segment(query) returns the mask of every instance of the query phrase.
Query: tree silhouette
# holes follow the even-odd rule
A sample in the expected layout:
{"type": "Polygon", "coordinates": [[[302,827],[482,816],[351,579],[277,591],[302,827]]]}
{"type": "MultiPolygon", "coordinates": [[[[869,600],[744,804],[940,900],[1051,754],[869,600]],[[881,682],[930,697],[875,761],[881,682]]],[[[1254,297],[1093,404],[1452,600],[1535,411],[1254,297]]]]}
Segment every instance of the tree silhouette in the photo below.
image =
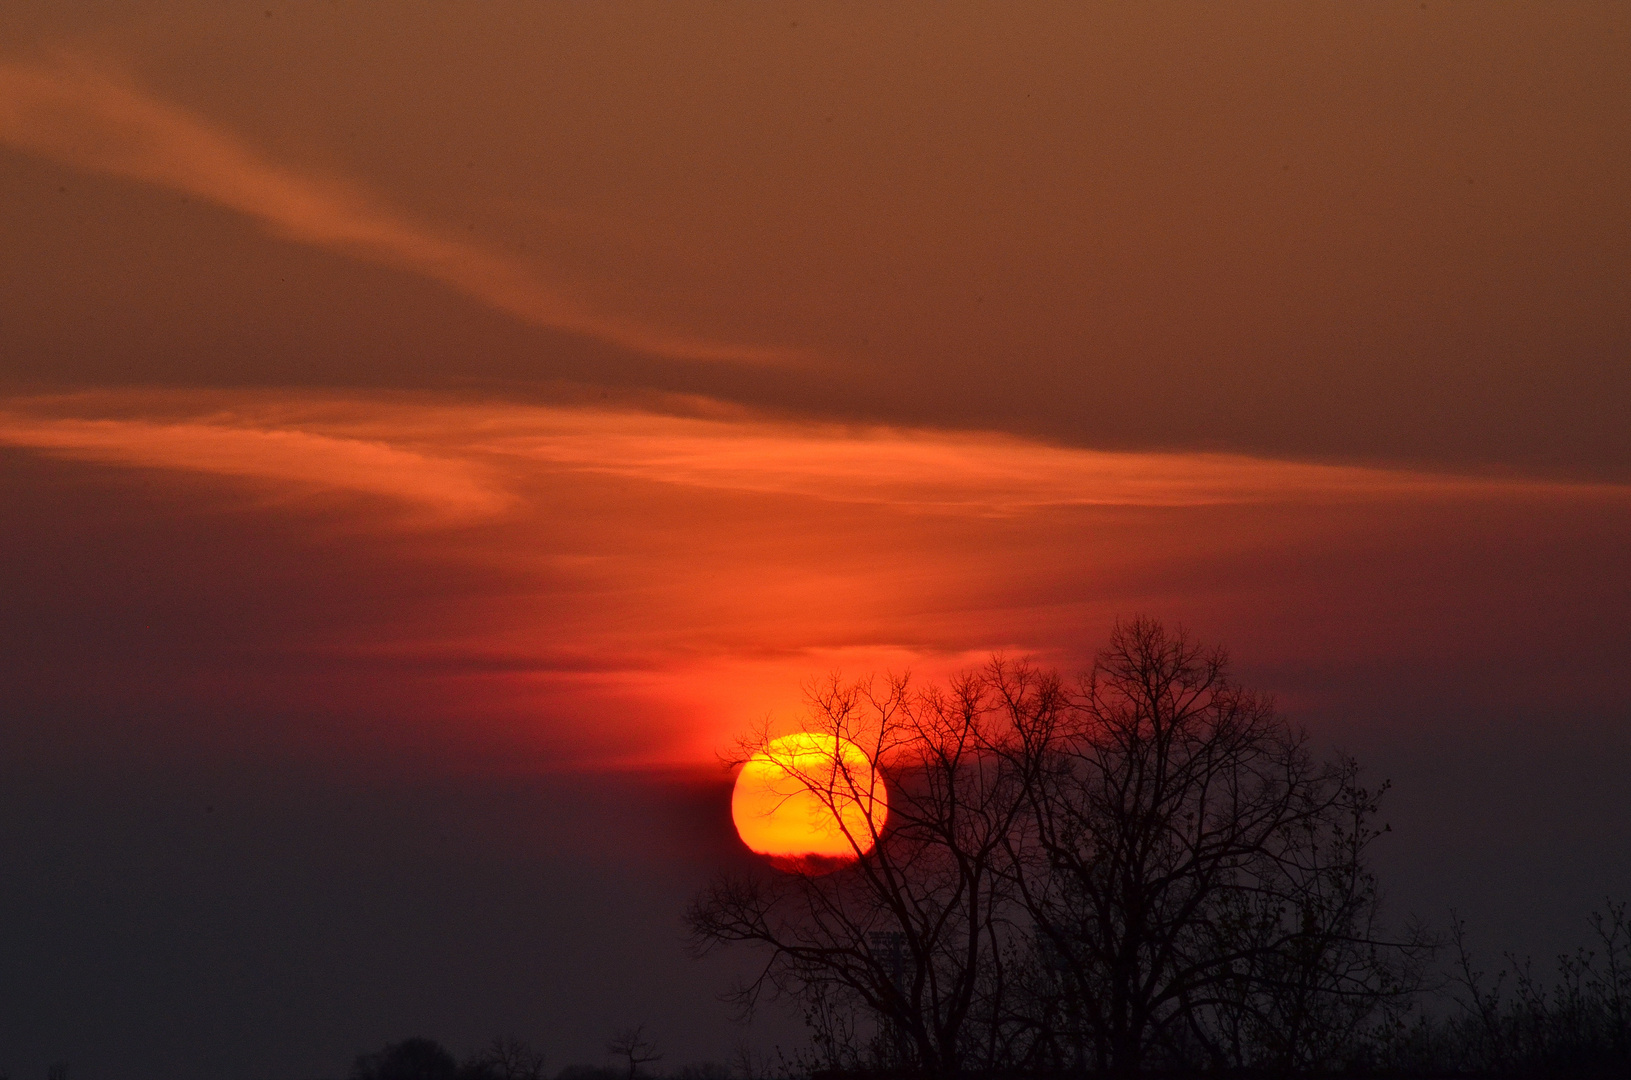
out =
{"type": "Polygon", "coordinates": [[[1385,942],[1376,933],[1377,890],[1363,858],[1378,831],[1370,824],[1377,796],[1357,784],[1358,767],[1350,758],[1318,763],[1266,696],[1241,688],[1229,677],[1227,657],[1149,619],[1118,624],[1064,710],[1051,714],[1022,741],[1039,782],[1027,790],[1032,829],[1029,855],[1015,870],[1039,938],[1070,992],[1066,1023],[1091,1051],[1090,1067],[1123,1075],[1137,1072],[1155,1049],[1178,1064],[1187,1045],[1218,1067],[1302,1068],[1363,1022],[1378,1001],[1412,986],[1387,954],[1409,954],[1419,941],[1385,942]]]}
{"type": "MultiPolygon", "coordinates": [[[[913,689],[905,678],[845,685],[835,677],[808,688],[806,729],[860,745],[888,780],[888,825],[879,832],[869,814],[856,817],[865,833],[850,838],[856,858],[836,871],[761,872],[719,878],[692,903],[686,918],[699,949],[740,941],[768,947],[767,961],[757,977],[736,990],[735,1000],[748,1011],[766,991],[800,1001],[814,1030],[823,1068],[847,1068],[863,1062],[950,1077],[969,1065],[984,1069],[1013,1063],[1014,1050],[1005,1027],[1011,960],[1017,944],[1016,897],[1006,851],[1021,822],[1028,759],[1022,754],[992,752],[1012,739],[1016,728],[986,679],[971,674],[944,688],[913,689]],[[852,1022],[856,1010],[876,1020],[870,1040],[852,1022]]],[[[809,787],[842,822],[841,805],[870,798],[871,777],[856,777],[835,751],[830,767],[809,770],[809,787]]],[[[771,751],[769,732],[759,732],[742,746],[742,756],[771,751]]],[[[1044,693],[1025,705],[1045,710],[1058,704],[1044,693]]],[[[796,775],[800,766],[790,759],[783,766],[796,775]]]]}
{"type": "Polygon", "coordinates": [[[1587,918],[1595,940],[1571,954],[1559,955],[1550,985],[1534,971],[1532,961],[1506,954],[1507,967],[1490,978],[1472,958],[1462,918],[1452,914],[1453,992],[1457,1010],[1437,1025],[1420,1025],[1383,1050],[1393,1068],[1424,1073],[1607,1078],[1631,1075],[1631,905],[1611,900],[1587,918]]]}
{"type": "MultiPolygon", "coordinates": [[[[693,900],[686,917],[697,950],[741,942],[763,947],[766,964],[733,996],[747,1010],[767,991],[799,1002],[814,1032],[820,1067],[903,1069],[942,1079],[964,1071],[1083,1070],[1132,1074],[1158,1056],[1165,1065],[1296,1069],[1353,1038],[1381,1002],[1412,989],[1408,959],[1419,940],[1387,941],[1377,932],[1377,889],[1365,863],[1378,796],[1359,785],[1352,760],[1317,761],[1268,699],[1231,681],[1226,657],[1148,619],[1116,625],[1108,645],[1074,687],[1042,667],[996,660],[941,687],[828,680],[810,689],[807,730],[860,744],[886,779],[890,812],[882,830],[860,814],[850,863],[829,873],[768,870],[719,877],[693,900]]],[[[865,799],[870,778],[854,777],[836,752],[830,768],[810,770],[805,782],[841,822],[844,801],[865,799]]],[[[742,757],[771,748],[763,730],[744,742],[742,757]]]]}
{"type": "Polygon", "coordinates": [[[436,1041],[424,1038],[411,1038],[387,1046],[377,1053],[360,1055],[356,1060],[350,1075],[351,1080],[456,1080],[459,1072],[458,1064],[452,1054],[436,1041]]]}
{"type": "Polygon", "coordinates": [[[462,1080],[543,1080],[545,1056],[528,1043],[512,1036],[496,1038],[467,1061],[461,1070],[462,1080]]]}
{"type": "Polygon", "coordinates": [[[643,1023],[633,1027],[622,1029],[615,1033],[607,1043],[607,1052],[616,1057],[624,1058],[628,1064],[627,1080],[635,1080],[640,1066],[661,1060],[662,1056],[654,1039],[646,1036],[643,1023]]]}

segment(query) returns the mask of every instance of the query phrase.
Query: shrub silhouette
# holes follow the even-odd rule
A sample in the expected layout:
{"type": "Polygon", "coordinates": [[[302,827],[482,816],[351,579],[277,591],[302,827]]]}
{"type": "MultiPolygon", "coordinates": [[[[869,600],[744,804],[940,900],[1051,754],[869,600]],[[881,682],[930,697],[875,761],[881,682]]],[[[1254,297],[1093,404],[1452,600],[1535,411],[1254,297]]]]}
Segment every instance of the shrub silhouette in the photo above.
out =
{"type": "Polygon", "coordinates": [[[355,1061],[349,1080],[459,1080],[460,1069],[454,1056],[438,1042],[425,1038],[411,1038],[390,1044],[377,1053],[360,1055],[355,1061]]]}

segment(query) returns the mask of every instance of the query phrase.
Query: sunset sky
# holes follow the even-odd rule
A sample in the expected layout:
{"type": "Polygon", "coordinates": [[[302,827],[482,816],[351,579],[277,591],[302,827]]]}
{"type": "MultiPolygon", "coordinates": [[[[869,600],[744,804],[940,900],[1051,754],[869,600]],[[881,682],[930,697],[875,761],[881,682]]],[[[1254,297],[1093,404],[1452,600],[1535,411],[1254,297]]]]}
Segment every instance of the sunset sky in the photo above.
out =
{"type": "Polygon", "coordinates": [[[1591,906],[1631,888],[1631,10],[1620,4],[1459,4],[1366,5],[6,3],[0,22],[0,1073],[29,1077],[68,1060],[74,1079],[340,1076],[356,1053],[420,1033],[463,1051],[513,1031],[564,1063],[599,1062],[613,1028],[647,1022],[674,1067],[797,1036],[784,1017],[739,1029],[717,998],[736,962],[683,956],[679,909],[709,873],[749,857],[732,832],[722,751],[756,723],[796,731],[803,684],[832,672],[940,678],[1000,652],[1078,670],[1118,617],[1150,614],[1229,647],[1240,676],[1391,789],[1379,862],[1394,918],[1463,915],[1491,952],[1572,948],[1591,906]]]}

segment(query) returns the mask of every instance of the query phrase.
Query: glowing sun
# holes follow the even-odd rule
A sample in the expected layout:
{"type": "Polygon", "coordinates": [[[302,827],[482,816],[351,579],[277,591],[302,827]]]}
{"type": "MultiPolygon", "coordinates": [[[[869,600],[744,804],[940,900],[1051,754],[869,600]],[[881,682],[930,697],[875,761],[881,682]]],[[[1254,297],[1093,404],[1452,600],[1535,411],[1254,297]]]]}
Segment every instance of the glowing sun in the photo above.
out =
{"type": "Polygon", "coordinates": [[[803,732],[776,738],[749,759],[738,775],[732,797],[732,818],[744,843],[780,868],[808,873],[836,869],[870,851],[887,817],[887,800],[883,783],[866,754],[853,742],[831,735],[803,732]]]}

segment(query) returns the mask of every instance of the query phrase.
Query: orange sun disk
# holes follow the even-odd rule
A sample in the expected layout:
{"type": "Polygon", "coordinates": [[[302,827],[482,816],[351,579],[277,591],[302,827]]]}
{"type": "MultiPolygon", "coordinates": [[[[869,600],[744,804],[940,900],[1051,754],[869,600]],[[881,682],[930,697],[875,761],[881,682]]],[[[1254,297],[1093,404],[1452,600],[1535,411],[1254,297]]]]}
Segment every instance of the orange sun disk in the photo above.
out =
{"type": "Polygon", "coordinates": [[[737,777],[732,797],[732,817],[743,843],[781,869],[808,873],[837,869],[871,850],[885,822],[888,809],[884,785],[864,751],[854,743],[833,735],[802,732],[775,739],[749,759],[737,777]]]}

